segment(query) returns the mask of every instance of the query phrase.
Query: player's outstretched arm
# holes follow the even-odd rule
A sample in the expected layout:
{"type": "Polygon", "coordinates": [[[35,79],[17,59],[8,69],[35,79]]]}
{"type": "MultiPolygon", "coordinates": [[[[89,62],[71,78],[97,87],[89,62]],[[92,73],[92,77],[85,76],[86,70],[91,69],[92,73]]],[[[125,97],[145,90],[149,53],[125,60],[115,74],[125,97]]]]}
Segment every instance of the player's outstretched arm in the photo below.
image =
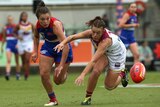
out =
{"type": "Polygon", "coordinates": [[[92,59],[87,65],[83,71],[80,75],[75,81],[75,84],[80,85],[83,83],[84,78],[86,74],[90,72],[93,67],[98,60],[98,58],[99,60],[101,56],[104,55],[106,48],[111,45],[112,42],[110,38],[109,38],[107,39],[106,39],[99,43],[98,48],[92,59]]]}
{"type": "Polygon", "coordinates": [[[81,32],[77,34],[71,35],[69,36],[65,39],[59,44],[54,48],[57,52],[61,52],[59,51],[63,50],[64,46],[68,43],[74,40],[79,39],[85,38],[89,38],[92,32],[90,31],[92,30],[87,30],[82,32],[81,32]]]}

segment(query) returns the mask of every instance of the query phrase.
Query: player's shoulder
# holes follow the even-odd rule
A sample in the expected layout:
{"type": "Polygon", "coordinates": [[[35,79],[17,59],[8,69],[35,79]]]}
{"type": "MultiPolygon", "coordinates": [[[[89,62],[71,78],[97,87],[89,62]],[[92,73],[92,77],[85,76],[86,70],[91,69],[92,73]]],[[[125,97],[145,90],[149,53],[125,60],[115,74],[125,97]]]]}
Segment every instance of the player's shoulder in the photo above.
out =
{"type": "Polygon", "coordinates": [[[111,31],[105,28],[103,32],[102,39],[106,39],[110,37],[111,31]]]}
{"type": "Polygon", "coordinates": [[[125,12],[126,15],[131,16],[137,16],[137,14],[135,13],[131,13],[129,10],[125,12]]]}
{"type": "Polygon", "coordinates": [[[36,23],[36,29],[42,28],[41,27],[40,22],[38,20],[36,23]]]}
{"type": "Polygon", "coordinates": [[[62,23],[60,20],[54,17],[51,17],[50,22],[50,26],[52,26],[61,25],[62,23]]]}

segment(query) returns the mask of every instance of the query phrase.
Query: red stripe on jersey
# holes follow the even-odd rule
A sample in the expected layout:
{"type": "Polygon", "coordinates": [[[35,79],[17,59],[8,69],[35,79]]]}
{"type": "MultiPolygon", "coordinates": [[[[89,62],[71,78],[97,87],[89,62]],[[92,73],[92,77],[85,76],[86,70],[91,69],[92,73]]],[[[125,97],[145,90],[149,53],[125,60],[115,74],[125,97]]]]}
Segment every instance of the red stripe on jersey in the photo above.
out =
{"type": "Polygon", "coordinates": [[[16,24],[9,24],[11,25],[7,24],[6,24],[5,28],[7,28],[14,27],[12,28],[16,27],[16,24]]]}
{"type": "Polygon", "coordinates": [[[135,13],[131,13],[129,10],[125,13],[129,14],[129,16],[136,16],[136,14],[135,13]]]}
{"type": "Polygon", "coordinates": [[[92,41],[96,43],[97,47],[99,43],[103,40],[107,38],[109,38],[109,32],[110,34],[109,30],[105,29],[104,29],[103,33],[99,41],[94,41],[91,36],[92,41]],[[108,32],[107,33],[107,31],[108,31],[108,32]]]}
{"type": "MultiPolygon", "coordinates": [[[[51,17],[50,20],[49,28],[50,26],[52,28],[54,23],[57,19],[53,17],[51,17]]],[[[41,28],[43,28],[40,24],[38,20],[36,24],[36,29],[41,28]]]]}
{"type": "Polygon", "coordinates": [[[101,39],[102,40],[103,40],[107,38],[109,38],[109,30],[105,31],[107,30],[105,28],[102,36],[101,39]],[[108,32],[107,33],[107,31],[108,31],[108,32]]]}

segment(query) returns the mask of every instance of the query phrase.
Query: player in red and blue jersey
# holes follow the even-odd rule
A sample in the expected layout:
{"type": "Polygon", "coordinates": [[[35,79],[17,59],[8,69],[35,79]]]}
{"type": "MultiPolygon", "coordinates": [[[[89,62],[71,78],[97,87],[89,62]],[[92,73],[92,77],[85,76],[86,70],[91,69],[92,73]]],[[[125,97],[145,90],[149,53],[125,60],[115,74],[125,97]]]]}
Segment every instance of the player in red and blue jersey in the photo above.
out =
{"type": "Polygon", "coordinates": [[[139,56],[138,47],[136,41],[134,37],[134,34],[135,28],[139,27],[139,24],[137,20],[137,15],[136,13],[137,7],[135,3],[131,3],[133,4],[130,4],[130,6],[128,10],[123,16],[120,22],[119,27],[123,29],[121,31],[120,37],[123,43],[125,44],[126,48],[129,48],[130,49],[132,53],[134,58],[134,62],[138,62],[139,60],[139,56]]]}
{"type": "Polygon", "coordinates": [[[68,68],[70,64],[72,61],[72,50],[70,46],[71,45],[66,45],[64,50],[59,53],[57,53],[54,49],[54,47],[66,38],[64,31],[63,24],[57,19],[51,16],[49,9],[46,7],[43,1],[41,1],[38,6],[37,11],[36,9],[36,14],[38,21],[36,25],[36,28],[34,38],[34,52],[32,56],[32,60],[35,62],[38,56],[38,48],[40,35],[45,39],[44,43],[41,48],[40,53],[40,60],[39,64],[40,72],[42,83],[50,99],[49,103],[48,103],[43,106],[53,106],[58,105],[58,103],[55,94],[53,90],[52,85],[50,78],[50,72],[52,69],[53,63],[55,63],[55,67],[54,77],[54,81],[57,85],[62,84],[64,83],[67,77],[68,68]]]}
{"type": "Polygon", "coordinates": [[[16,68],[16,79],[19,80],[20,76],[19,71],[20,73],[20,68],[18,58],[18,52],[16,47],[17,43],[17,40],[15,36],[14,38],[14,34],[13,31],[16,26],[13,21],[13,17],[12,16],[8,16],[7,18],[8,22],[4,28],[3,29],[3,34],[2,45],[1,50],[3,53],[3,46],[6,39],[6,55],[7,59],[6,70],[6,74],[5,76],[6,80],[9,80],[10,78],[11,64],[11,60],[12,52],[15,56],[16,68]]]}

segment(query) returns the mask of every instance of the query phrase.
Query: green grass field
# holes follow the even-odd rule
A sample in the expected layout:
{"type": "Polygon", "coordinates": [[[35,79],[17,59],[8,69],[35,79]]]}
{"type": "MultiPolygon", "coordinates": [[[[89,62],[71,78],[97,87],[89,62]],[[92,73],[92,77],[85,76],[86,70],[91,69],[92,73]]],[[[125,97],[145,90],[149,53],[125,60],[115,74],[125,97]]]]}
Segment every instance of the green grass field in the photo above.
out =
{"type": "MultiPolygon", "coordinates": [[[[130,87],[126,88],[122,88],[118,87],[118,88],[112,91],[109,91],[101,87],[103,84],[104,78],[104,74],[102,74],[99,79],[96,90],[95,91],[92,98],[92,105],[88,107],[160,107],[160,88],[143,88],[145,87],[137,88],[132,88],[130,87]]],[[[5,77],[0,76],[0,107],[43,107],[44,103],[48,103],[48,98],[46,93],[42,85],[41,84],[40,77],[37,75],[32,75],[29,79],[28,81],[24,81],[23,76],[20,81],[16,81],[14,77],[11,77],[11,81],[7,81],[3,78],[5,77]]],[[[84,99],[87,82],[87,78],[85,78],[85,82],[83,86],[76,86],[74,83],[75,78],[80,74],[78,73],[70,73],[67,80],[64,85],[56,86],[53,82],[56,94],[59,101],[59,107],[81,107],[80,102],[84,99]]],[[[146,76],[146,80],[141,83],[142,84],[157,83],[160,85],[160,72],[148,72],[146,76]]],[[[130,84],[134,84],[133,83],[130,78],[130,84]]]]}

